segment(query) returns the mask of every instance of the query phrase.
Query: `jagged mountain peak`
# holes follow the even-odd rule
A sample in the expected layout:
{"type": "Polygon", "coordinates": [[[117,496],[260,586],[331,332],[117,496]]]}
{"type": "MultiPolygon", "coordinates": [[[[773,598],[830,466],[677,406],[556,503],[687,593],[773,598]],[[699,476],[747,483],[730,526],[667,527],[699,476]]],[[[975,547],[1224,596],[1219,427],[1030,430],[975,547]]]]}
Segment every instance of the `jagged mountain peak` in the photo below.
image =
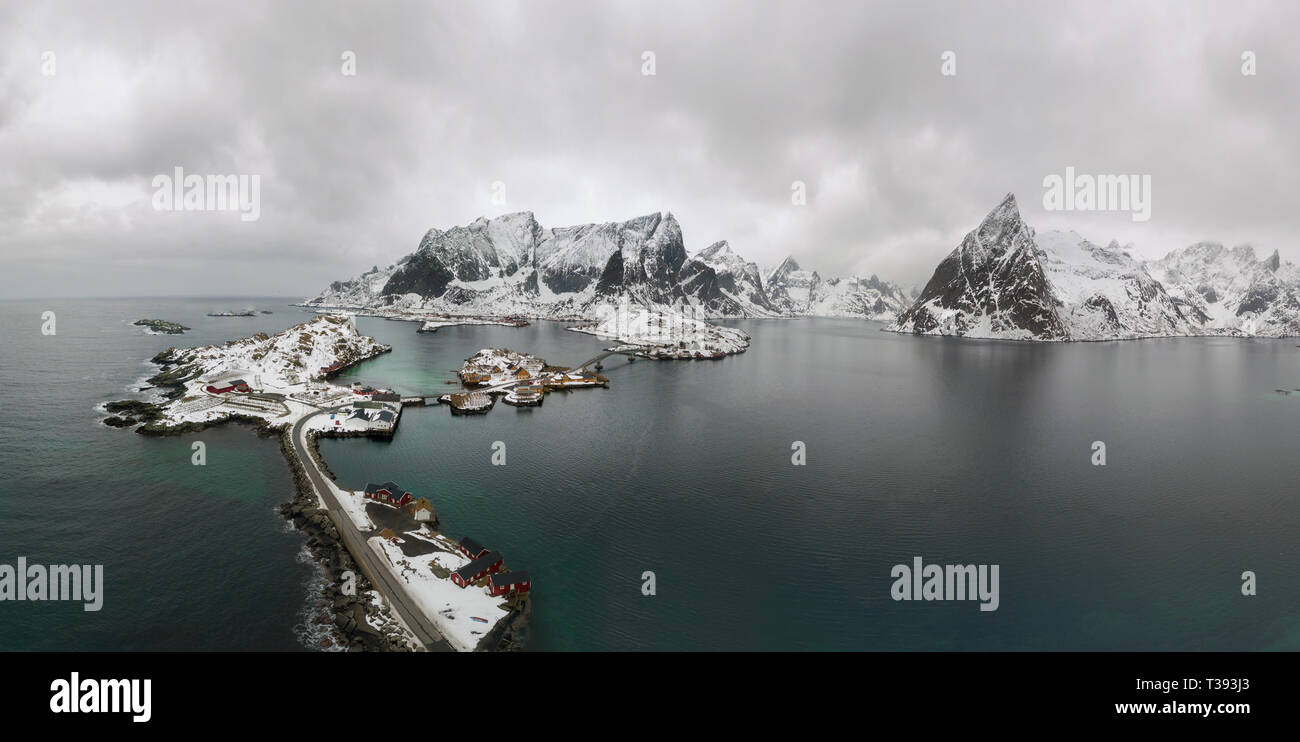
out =
{"type": "Polygon", "coordinates": [[[896,329],[908,332],[965,335],[991,337],[1067,339],[1068,332],[1056,310],[1056,299],[1046,280],[1034,240],[1034,232],[1021,218],[1014,195],[1010,193],[962,241],[940,264],[912,307],[899,316],[896,329]]]}
{"type": "Polygon", "coordinates": [[[725,239],[714,243],[698,253],[697,257],[707,260],[726,260],[739,257],[731,248],[729,244],[725,239]]]}
{"type": "Polygon", "coordinates": [[[778,266],[772,269],[765,280],[769,284],[780,282],[785,276],[802,271],[799,264],[792,256],[787,256],[778,266]]]}
{"type": "Polygon", "coordinates": [[[1274,254],[1260,261],[1250,244],[1227,248],[1220,242],[1203,241],[1170,252],[1157,261],[1146,261],[1134,256],[1131,245],[1120,246],[1116,239],[1101,247],[1072,232],[1050,231],[1038,234],[1021,219],[1009,196],[942,262],[914,304],[902,314],[893,329],[907,332],[1037,340],[1091,340],[1207,334],[1285,336],[1300,334],[1300,272],[1274,254]]]}
{"type": "Polygon", "coordinates": [[[1010,218],[1019,219],[1020,217],[1017,200],[1013,192],[1008,192],[997,206],[986,216],[985,221],[996,219],[1005,219],[1010,218]]]}

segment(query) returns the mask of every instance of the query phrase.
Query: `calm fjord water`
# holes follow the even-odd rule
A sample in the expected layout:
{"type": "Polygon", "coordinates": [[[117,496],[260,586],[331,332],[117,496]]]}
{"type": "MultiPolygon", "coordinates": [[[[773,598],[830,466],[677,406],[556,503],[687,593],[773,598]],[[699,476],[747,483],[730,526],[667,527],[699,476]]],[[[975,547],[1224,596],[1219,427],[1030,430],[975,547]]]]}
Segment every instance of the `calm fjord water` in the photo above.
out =
{"type": "MultiPolygon", "coordinates": [[[[442,407],[407,409],[393,441],[326,440],[321,449],[344,487],[388,477],[433,501],[450,536],[473,535],[534,575],[531,649],[1300,649],[1300,570],[1293,538],[1300,521],[1295,456],[1300,400],[1273,391],[1300,388],[1300,351],[1294,340],[1181,339],[1056,345],[897,336],[868,321],[818,320],[732,322],[754,336],[749,352],[717,362],[606,361],[611,388],[550,395],[540,410],[497,406],[487,417],[453,417],[442,407]],[[889,568],[919,555],[928,562],[1000,564],[1000,608],[980,613],[976,603],[893,602],[889,568]],[[1259,574],[1259,596],[1240,596],[1241,571],[1259,574]],[[1105,440],[1108,466],[1092,467],[1090,445],[1105,440]],[[807,444],[807,466],[791,466],[791,442],[807,444]],[[641,574],[656,573],[657,595],[642,596],[641,574]],[[506,443],[506,466],[490,464],[495,441],[506,443]]],[[[0,561],[103,562],[108,582],[104,610],[95,615],[68,604],[0,604],[0,648],[292,648],[312,569],[296,560],[303,543],[274,512],[292,485],[275,443],[234,425],[183,438],[152,439],[99,426],[93,407],[150,370],[141,362],[166,345],[207,343],[287,327],[307,316],[272,300],[139,300],[0,303],[6,353],[0,372],[10,424],[1,426],[0,561]],[[147,336],[128,322],[146,316],[178,321],[196,329],[180,337],[147,336]],[[250,319],[209,319],[203,312],[251,304],[276,312],[250,319]],[[40,312],[58,311],[58,336],[40,336],[40,312]],[[188,464],[192,439],[207,442],[208,466],[188,464]]],[[[544,321],[525,328],[459,327],[421,335],[411,323],[358,318],[358,328],[396,349],[349,372],[348,378],[414,392],[442,391],[461,361],[480,347],[505,346],[569,365],[593,356],[603,343],[544,321]]]]}

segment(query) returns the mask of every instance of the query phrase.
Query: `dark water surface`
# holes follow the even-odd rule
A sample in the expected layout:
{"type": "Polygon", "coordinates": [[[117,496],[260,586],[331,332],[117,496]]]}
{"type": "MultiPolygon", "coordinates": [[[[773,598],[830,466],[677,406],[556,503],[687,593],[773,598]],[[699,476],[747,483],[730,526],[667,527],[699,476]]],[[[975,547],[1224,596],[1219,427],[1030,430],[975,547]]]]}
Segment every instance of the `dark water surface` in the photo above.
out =
{"type": "MultiPolygon", "coordinates": [[[[1295,451],[1300,422],[1300,397],[1273,391],[1300,388],[1300,351],[1294,340],[1181,339],[1057,345],[896,336],[867,321],[819,320],[734,322],[755,339],[748,353],[715,362],[606,361],[610,388],[549,395],[541,409],[519,410],[500,404],[486,417],[452,417],[444,407],[406,409],[394,441],[326,440],[321,448],[344,487],[388,477],[433,501],[450,536],[471,535],[534,576],[532,649],[1300,649],[1300,565],[1293,539],[1300,522],[1295,451]],[[891,567],[920,555],[928,562],[1000,564],[1000,608],[982,613],[975,602],[896,602],[890,599],[891,567]],[[1259,595],[1240,595],[1242,571],[1258,573],[1259,595]],[[1107,466],[1090,465],[1093,440],[1107,445],[1107,466]],[[792,442],[806,444],[807,466],[791,465],[792,442]],[[645,571],[655,572],[657,595],[641,594],[645,571]],[[490,463],[498,440],[506,446],[506,466],[490,463]]],[[[150,439],[97,426],[94,406],[151,370],[141,362],[168,344],[199,344],[281,329],[306,317],[274,300],[119,300],[0,304],[6,352],[0,371],[10,423],[1,427],[0,558],[104,563],[109,587],[104,611],[92,615],[71,604],[0,604],[0,648],[294,648],[312,569],[297,560],[303,543],[274,512],[292,485],[275,443],[236,426],[207,430],[208,466],[190,466],[190,438],[150,439]],[[145,316],[179,321],[196,329],[178,338],[144,335],[128,321],[145,316]],[[276,310],[253,319],[208,319],[203,312],[249,305],[276,310]],[[58,311],[58,336],[40,336],[40,311],[58,311]]],[[[349,378],[421,393],[444,390],[459,362],[481,347],[506,346],[570,365],[596,354],[601,341],[544,321],[525,328],[462,326],[419,335],[414,324],[359,317],[358,328],[396,349],[349,372],[349,378]]]]}

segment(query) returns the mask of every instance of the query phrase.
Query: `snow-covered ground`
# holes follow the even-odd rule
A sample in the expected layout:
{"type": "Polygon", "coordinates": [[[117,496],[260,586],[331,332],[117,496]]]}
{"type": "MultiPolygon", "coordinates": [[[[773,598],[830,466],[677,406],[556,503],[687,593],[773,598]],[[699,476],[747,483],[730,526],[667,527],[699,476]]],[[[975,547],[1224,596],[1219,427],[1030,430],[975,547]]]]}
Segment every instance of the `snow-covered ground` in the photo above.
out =
{"type": "Polygon", "coordinates": [[[376,529],[375,525],[366,512],[366,503],[369,502],[364,496],[362,492],[342,489],[326,478],[327,483],[336,499],[349,518],[358,529],[364,533],[376,529]]]}
{"type": "Polygon", "coordinates": [[[332,410],[328,414],[312,418],[306,425],[309,429],[321,432],[370,433],[387,433],[393,430],[402,408],[401,404],[396,402],[374,402],[366,396],[358,397],[353,404],[332,410]]]}
{"type": "Polygon", "coordinates": [[[485,386],[490,386],[514,381],[534,379],[542,375],[543,370],[547,364],[545,360],[531,355],[503,348],[483,348],[465,360],[458,374],[463,382],[485,386]]]}
{"type": "Polygon", "coordinates": [[[272,424],[291,424],[312,411],[357,396],[348,390],[318,381],[329,369],[349,365],[389,350],[387,346],[357,332],[351,317],[343,315],[321,315],[270,337],[264,333],[219,345],[169,349],[159,356],[165,372],[183,379],[181,395],[162,405],[162,417],[156,425],[164,428],[185,423],[212,423],[235,416],[256,417],[272,424]],[[236,380],[245,381],[249,392],[232,391],[223,393],[208,391],[209,386],[220,388],[236,380]]]}
{"type": "MultiPolygon", "coordinates": [[[[430,568],[431,563],[452,572],[471,561],[458,552],[454,543],[441,535],[420,534],[420,538],[436,543],[445,550],[415,557],[404,556],[399,545],[377,536],[368,540],[368,544],[384,558],[391,571],[407,585],[408,591],[451,646],[459,651],[473,651],[483,636],[509,614],[505,598],[489,596],[485,589],[471,585],[463,588],[457,586],[450,579],[437,577],[430,568]],[[485,618],[487,623],[475,621],[470,617],[485,618]]],[[[405,533],[398,538],[414,538],[415,534],[405,533]]]]}
{"type": "Polygon", "coordinates": [[[598,319],[595,323],[567,328],[573,331],[591,334],[603,338],[613,338],[624,344],[640,346],[643,355],[659,358],[710,358],[742,352],[748,348],[750,338],[747,333],[735,328],[726,328],[680,314],[653,310],[641,306],[624,303],[603,306],[597,313],[598,319]]]}

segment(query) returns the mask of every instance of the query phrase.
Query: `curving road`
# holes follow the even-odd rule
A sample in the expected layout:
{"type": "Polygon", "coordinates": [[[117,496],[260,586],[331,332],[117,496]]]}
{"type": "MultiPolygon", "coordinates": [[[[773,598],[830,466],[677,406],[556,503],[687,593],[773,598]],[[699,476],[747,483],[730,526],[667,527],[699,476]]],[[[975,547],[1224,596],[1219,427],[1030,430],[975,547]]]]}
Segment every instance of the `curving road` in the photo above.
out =
{"type": "Polygon", "coordinates": [[[293,447],[314,489],[324,503],[347,548],[365,575],[421,643],[428,651],[454,651],[408,592],[404,583],[390,571],[384,559],[367,545],[365,536],[343,510],[308,448],[304,429],[307,422],[315,417],[338,409],[347,405],[331,408],[325,408],[305,416],[294,425],[291,432],[293,447]]]}

